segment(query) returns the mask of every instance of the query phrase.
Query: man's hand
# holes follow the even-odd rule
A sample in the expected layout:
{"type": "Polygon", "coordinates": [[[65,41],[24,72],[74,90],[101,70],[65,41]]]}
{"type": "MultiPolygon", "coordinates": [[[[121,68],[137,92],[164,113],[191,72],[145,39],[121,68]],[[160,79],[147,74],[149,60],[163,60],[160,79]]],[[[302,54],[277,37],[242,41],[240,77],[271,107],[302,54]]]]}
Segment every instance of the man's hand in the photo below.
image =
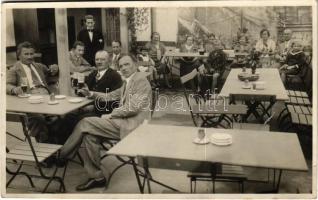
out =
{"type": "Polygon", "coordinates": [[[100,117],[103,119],[111,119],[111,114],[105,114],[100,117]]]}
{"type": "Polygon", "coordinates": [[[91,93],[88,88],[80,88],[82,89],[78,89],[78,93],[83,95],[83,96],[87,97],[91,96],[91,93]]]}
{"type": "Polygon", "coordinates": [[[19,87],[16,87],[12,89],[12,93],[16,95],[20,95],[24,93],[23,92],[22,88],[18,86],[19,87]]]}
{"type": "Polygon", "coordinates": [[[56,75],[58,71],[59,67],[58,69],[58,65],[54,64],[52,65],[50,65],[49,68],[51,75],[56,75]]]}
{"type": "Polygon", "coordinates": [[[280,69],[281,70],[285,69],[289,66],[286,64],[285,64],[281,66],[280,69]]]}

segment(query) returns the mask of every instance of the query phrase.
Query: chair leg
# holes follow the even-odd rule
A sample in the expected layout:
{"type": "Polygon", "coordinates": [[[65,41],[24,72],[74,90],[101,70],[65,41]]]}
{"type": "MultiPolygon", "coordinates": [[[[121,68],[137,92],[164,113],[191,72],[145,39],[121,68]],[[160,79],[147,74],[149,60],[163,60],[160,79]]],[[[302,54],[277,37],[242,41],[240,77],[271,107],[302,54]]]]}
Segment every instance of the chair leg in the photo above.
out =
{"type": "Polygon", "coordinates": [[[21,169],[23,165],[23,161],[22,161],[19,166],[17,170],[14,172],[10,171],[7,167],[6,169],[7,173],[11,174],[9,175],[13,175],[12,176],[6,184],[6,187],[8,187],[12,182],[17,175],[22,175],[26,176],[32,188],[36,187],[35,186],[32,180],[30,175],[25,172],[20,172],[21,169]]]}
{"type": "Polygon", "coordinates": [[[216,179],[212,178],[212,192],[215,193],[215,180],[216,179]]]}

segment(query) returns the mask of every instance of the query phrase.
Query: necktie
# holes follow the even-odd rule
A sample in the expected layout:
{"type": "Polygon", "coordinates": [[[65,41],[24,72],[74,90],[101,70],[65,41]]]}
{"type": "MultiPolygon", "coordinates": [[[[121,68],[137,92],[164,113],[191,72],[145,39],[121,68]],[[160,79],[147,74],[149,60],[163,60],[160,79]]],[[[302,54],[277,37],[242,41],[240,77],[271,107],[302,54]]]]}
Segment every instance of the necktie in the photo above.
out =
{"type": "Polygon", "coordinates": [[[97,79],[95,80],[99,80],[100,76],[100,72],[98,71],[95,78],[97,79]]]}
{"type": "Polygon", "coordinates": [[[121,102],[122,106],[124,104],[126,95],[125,94],[126,92],[127,82],[125,79],[123,82],[123,90],[121,98],[121,99],[122,104],[121,102]]]}
{"type": "Polygon", "coordinates": [[[35,74],[34,69],[33,71],[31,65],[28,65],[29,68],[31,72],[33,84],[34,86],[38,86],[42,85],[41,81],[39,80],[37,75],[35,74]]]}

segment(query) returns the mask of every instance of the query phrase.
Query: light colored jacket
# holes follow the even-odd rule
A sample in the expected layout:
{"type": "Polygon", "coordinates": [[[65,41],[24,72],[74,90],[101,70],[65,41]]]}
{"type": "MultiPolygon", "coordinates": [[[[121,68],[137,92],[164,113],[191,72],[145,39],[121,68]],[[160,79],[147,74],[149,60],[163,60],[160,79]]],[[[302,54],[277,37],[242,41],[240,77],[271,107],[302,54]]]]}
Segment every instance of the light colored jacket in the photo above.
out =
{"type": "Polygon", "coordinates": [[[120,137],[123,138],[140,125],[146,119],[150,119],[150,111],[152,100],[152,92],[150,84],[143,73],[136,72],[131,79],[124,94],[124,85],[120,88],[106,95],[102,93],[95,93],[93,98],[103,98],[106,100],[111,101],[120,99],[121,103],[119,107],[114,109],[111,114],[111,118],[114,123],[120,128],[120,137]]]}
{"type": "MultiPolygon", "coordinates": [[[[7,69],[6,78],[6,93],[8,94],[12,94],[11,92],[13,88],[14,88],[21,85],[21,78],[26,77],[26,74],[21,63],[21,61],[18,61],[14,64],[15,65],[8,70],[7,69]]],[[[40,63],[34,63],[36,62],[32,63],[32,64],[37,71],[41,79],[46,87],[47,87],[47,79],[50,72],[48,68],[44,65],[40,63]]]]}

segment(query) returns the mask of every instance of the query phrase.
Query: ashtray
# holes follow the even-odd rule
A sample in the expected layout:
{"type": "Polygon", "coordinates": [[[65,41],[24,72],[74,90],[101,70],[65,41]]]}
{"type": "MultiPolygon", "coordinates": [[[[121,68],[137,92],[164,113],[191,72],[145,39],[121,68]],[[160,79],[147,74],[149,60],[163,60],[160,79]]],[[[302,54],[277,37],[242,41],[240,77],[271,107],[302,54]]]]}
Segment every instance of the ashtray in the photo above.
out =
{"type": "Polygon", "coordinates": [[[244,72],[239,74],[238,75],[238,79],[242,81],[248,80],[249,81],[255,81],[259,79],[259,74],[251,74],[244,72]]]}

